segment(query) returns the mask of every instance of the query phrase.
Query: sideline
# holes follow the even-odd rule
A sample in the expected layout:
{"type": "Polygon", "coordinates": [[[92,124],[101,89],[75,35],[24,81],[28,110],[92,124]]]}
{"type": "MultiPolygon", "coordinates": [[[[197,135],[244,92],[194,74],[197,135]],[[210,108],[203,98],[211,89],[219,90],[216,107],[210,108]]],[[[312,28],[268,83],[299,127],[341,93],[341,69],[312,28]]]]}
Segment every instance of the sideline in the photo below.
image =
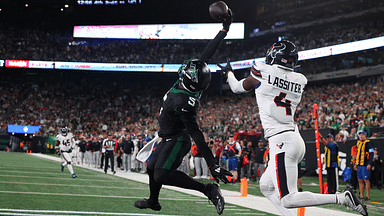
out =
{"type": "MultiPolygon", "coordinates": [[[[232,204],[273,214],[280,215],[278,211],[270,202],[267,198],[247,194],[249,195],[246,197],[240,197],[240,192],[231,191],[227,190],[221,190],[226,202],[232,204]]],[[[310,216],[355,216],[359,214],[351,213],[340,211],[322,208],[316,207],[305,207],[305,215],[310,216]]],[[[118,169],[115,175],[116,176],[124,178],[139,182],[148,184],[149,180],[147,175],[133,172],[129,173],[126,173],[118,169]]],[[[177,191],[188,194],[206,198],[206,196],[201,193],[197,191],[180,188],[172,186],[162,186],[165,188],[177,191]]],[[[38,157],[56,161],[61,163],[61,159],[58,157],[51,156],[38,153],[32,153],[32,155],[38,157]]],[[[76,165],[74,166],[76,169],[76,166],[100,172],[103,172],[103,170],[86,166],[76,165]]],[[[292,215],[296,215],[297,209],[295,208],[291,210],[292,215]]]]}

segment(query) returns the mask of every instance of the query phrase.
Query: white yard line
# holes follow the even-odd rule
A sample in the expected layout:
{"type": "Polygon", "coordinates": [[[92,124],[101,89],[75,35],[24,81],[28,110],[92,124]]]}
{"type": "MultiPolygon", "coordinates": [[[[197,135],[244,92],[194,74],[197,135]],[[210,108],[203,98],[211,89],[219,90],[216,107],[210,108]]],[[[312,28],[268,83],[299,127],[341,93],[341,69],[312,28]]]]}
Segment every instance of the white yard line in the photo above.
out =
{"type": "MultiPolygon", "coordinates": [[[[95,212],[75,211],[68,211],[48,210],[32,210],[14,209],[0,209],[1,215],[6,214],[2,212],[21,212],[40,213],[49,213],[68,214],[83,214],[90,215],[88,214],[105,215],[120,215],[139,216],[149,216],[147,215],[154,216],[171,216],[169,215],[150,214],[130,213],[121,213],[101,212],[95,212]]],[[[10,215],[16,215],[14,214],[7,214],[10,215]]],[[[31,215],[35,215],[37,214],[33,214],[31,215]]],[[[45,214],[44,214],[45,216],[47,215],[45,214]]],[[[26,214],[21,214],[24,215],[26,214]]]]}
{"type": "MultiPolygon", "coordinates": [[[[25,174],[29,173],[33,173],[38,174],[47,175],[47,173],[43,172],[26,171],[20,171],[10,170],[6,170],[0,169],[0,173],[8,172],[13,173],[25,173],[25,174]]],[[[63,172],[59,171],[59,173],[51,173],[49,174],[61,175],[65,175],[69,176],[71,175],[67,172],[63,172]]],[[[85,176],[89,177],[96,176],[103,176],[101,175],[89,174],[85,174],[85,176]]],[[[60,170],[60,168],[57,168],[57,170],[60,170]]]]}
{"type": "MultiPolygon", "coordinates": [[[[0,193],[9,194],[23,194],[42,195],[62,196],[70,196],[87,197],[91,197],[110,198],[131,199],[142,199],[142,197],[120,196],[101,195],[83,194],[72,194],[54,193],[34,192],[22,192],[24,191],[19,192],[13,191],[0,191],[0,193]]],[[[183,201],[201,201],[201,199],[195,198],[185,199],[187,198],[176,198],[178,199],[172,198],[158,198],[161,200],[183,201]]]]}
{"type": "Polygon", "coordinates": [[[0,184],[18,184],[35,185],[52,186],[56,186],[73,187],[81,187],[86,188],[84,187],[95,188],[102,188],[115,189],[119,189],[136,190],[148,190],[148,188],[141,188],[125,187],[121,187],[105,186],[87,185],[79,185],[61,184],[56,184],[38,183],[20,182],[10,182],[0,181],[0,184]]]}
{"type": "MultiPolygon", "coordinates": [[[[240,192],[236,192],[227,190],[220,190],[225,198],[226,203],[238,205],[244,207],[261,211],[277,215],[281,215],[278,211],[267,198],[257,196],[249,195],[246,197],[240,197],[240,192]]],[[[355,216],[358,214],[334,210],[316,207],[305,207],[305,215],[308,216],[355,216]]],[[[127,173],[117,170],[116,176],[132,180],[143,183],[149,183],[148,175],[144,174],[134,173],[127,173]]],[[[165,188],[205,198],[207,197],[205,195],[197,191],[191,190],[170,186],[162,186],[165,188]]],[[[52,160],[60,162],[60,158],[42,154],[37,154],[33,153],[33,155],[43,158],[52,160]]],[[[81,166],[85,168],[100,172],[104,172],[102,170],[89,167],[81,166]]],[[[291,209],[292,215],[296,215],[297,209],[291,209]]]]}
{"type": "MultiPolygon", "coordinates": [[[[67,178],[63,178],[47,177],[42,177],[30,176],[26,176],[10,175],[0,175],[1,176],[7,177],[22,178],[28,178],[43,179],[41,178],[48,179],[65,180],[75,181],[71,176],[69,173],[67,178]]],[[[83,179],[77,178],[76,181],[92,181],[105,182],[109,182],[112,180],[108,179],[104,180],[94,179],[83,179]]],[[[117,182],[116,180],[115,182],[117,182]]]]}

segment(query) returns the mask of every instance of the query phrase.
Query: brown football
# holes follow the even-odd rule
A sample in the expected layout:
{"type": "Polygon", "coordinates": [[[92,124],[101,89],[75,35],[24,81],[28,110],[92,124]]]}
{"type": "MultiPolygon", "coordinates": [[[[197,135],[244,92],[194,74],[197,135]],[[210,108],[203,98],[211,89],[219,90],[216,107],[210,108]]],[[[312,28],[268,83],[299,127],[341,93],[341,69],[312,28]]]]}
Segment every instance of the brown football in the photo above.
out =
{"type": "Polygon", "coordinates": [[[217,1],[217,2],[212,3],[209,8],[209,12],[212,18],[216,20],[221,20],[221,18],[226,16],[228,13],[228,7],[225,2],[221,1],[217,1]]]}

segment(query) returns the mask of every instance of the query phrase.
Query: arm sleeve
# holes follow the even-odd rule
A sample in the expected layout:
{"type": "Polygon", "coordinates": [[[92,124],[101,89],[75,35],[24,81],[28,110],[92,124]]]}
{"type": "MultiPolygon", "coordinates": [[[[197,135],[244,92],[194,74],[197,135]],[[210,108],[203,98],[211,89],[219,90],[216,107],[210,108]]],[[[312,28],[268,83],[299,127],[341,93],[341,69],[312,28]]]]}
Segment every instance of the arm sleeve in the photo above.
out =
{"type": "Polygon", "coordinates": [[[227,34],[228,33],[224,31],[220,31],[212,41],[210,41],[206,48],[204,50],[201,56],[200,55],[200,60],[203,61],[208,64],[215,53],[223,40],[226,36],[227,34]]]}
{"type": "Polygon", "coordinates": [[[198,148],[200,153],[202,154],[205,159],[207,163],[208,167],[211,167],[214,163],[215,165],[215,160],[214,158],[211,150],[206,143],[203,134],[200,130],[196,121],[196,119],[195,115],[182,115],[181,118],[186,128],[187,132],[192,138],[195,142],[198,148]]]}
{"type": "Polygon", "coordinates": [[[228,75],[227,81],[229,85],[232,92],[238,94],[248,92],[244,89],[243,85],[243,81],[244,83],[245,78],[239,81],[236,78],[232,72],[229,72],[228,75]]]}

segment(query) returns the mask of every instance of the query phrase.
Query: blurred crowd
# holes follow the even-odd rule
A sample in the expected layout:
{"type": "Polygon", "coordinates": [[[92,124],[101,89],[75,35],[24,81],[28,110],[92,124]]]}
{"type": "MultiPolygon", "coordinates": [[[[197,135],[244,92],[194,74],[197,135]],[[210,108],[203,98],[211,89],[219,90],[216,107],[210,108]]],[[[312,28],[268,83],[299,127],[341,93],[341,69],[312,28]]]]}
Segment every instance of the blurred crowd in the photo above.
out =
{"type": "MultiPolygon", "coordinates": [[[[85,62],[120,63],[173,63],[180,64],[186,59],[199,57],[209,41],[205,40],[105,40],[83,39],[73,39],[71,36],[72,29],[54,29],[45,27],[27,26],[20,28],[4,23],[0,25],[0,59],[18,59],[33,60],[85,62]]],[[[212,60],[212,63],[225,62],[228,57],[233,61],[249,59],[265,56],[265,52],[273,42],[277,41],[279,37],[293,41],[297,45],[299,50],[305,50],[366,39],[384,35],[384,21],[380,19],[363,19],[350,22],[338,22],[335,24],[319,26],[315,28],[304,28],[290,31],[287,33],[260,36],[243,40],[229,40],[223,43],[212,60]]],[[[383,52],[380,50],[380,54],[373,58],[371,64],[383,64],[383,52]]],[[[314,67],[309,70],[303,70],[303,73],[310,73],[323,72],[323,68],[314,67]]],[[[339,68],[335,66],[327,69],[339,68]]],[[[340,64],[341,60],[336,63],[336,65],[340,64]]],[[[353,62],[357,63],[357,59],[353,62]]]]}
{"type": "Polygon", "coordinates": [[[287,26],[303,23],[309,23],[313,22],[320,23],[324,23],[328,20],[336,19],[340,20],[344,18],[351,18],[359,16],[363,13],[371,13],[377,12],[377,9],[383,6],[383,2],[372,0],[366,0],[362,1],[358,0],[337,0],[333,1],[315,0],[305,0],[307,1],[299,0],[295,1],[285,0],[262,0],[259,1],[257,13],[259,17],[263,22],[260,22],[260,29],[263,30],[268,29],[283,28],[287,26]]]}
{"type": "MultiPolygon", "coordinates": [[[[3,109],[0,121],[3,133],[8,124],[25,125],[38,125],[42,127],[37,135],[44,136],[52,136],[56,134],[59,127],[64,125],[71,129],[75,135],[87,137],[96,137],[106,131],[114,131],[118,137],[127,131],[137,134],[143,134],[149,136],[158,130],[157,117],[161,104],[162,97],[170,87],[175,78],[163,82],[158,77],[158,82],[150,80],[135,83],[135,79],[130,83],[126,83],[127,77],[120,80],[108,80],[106,75],[97,78],[73,79],[73,74],[61,77],[37,77],[40,83],[19,85],[18,81],[2,77],[1,94],[0,103],[3,109]]],[[[361,120],[367,128],[378,127],[384,127],[383,111],[384,107],[384,76],[362,78],[355,82],[338,84],[310,85],[306,87],[302,100],[296,110],[295,119],[300,129],[304,130],[314,128],[313,109],[313,104],[317,103],[319,107],[319,127],[340,130],[344,127],[351,134],[347,136],[352,139],[361,120]]],[[[257,105],[253,92],[243,95],[235,95],[227,90],[220,96],[203,96],[198,113],[198,122],[207,138],[222,138],[240,131],[247,132],[261,132],[262,128],[257,105]]],[[[120,79],[116,74],[114,79],[120,79]]]]}

